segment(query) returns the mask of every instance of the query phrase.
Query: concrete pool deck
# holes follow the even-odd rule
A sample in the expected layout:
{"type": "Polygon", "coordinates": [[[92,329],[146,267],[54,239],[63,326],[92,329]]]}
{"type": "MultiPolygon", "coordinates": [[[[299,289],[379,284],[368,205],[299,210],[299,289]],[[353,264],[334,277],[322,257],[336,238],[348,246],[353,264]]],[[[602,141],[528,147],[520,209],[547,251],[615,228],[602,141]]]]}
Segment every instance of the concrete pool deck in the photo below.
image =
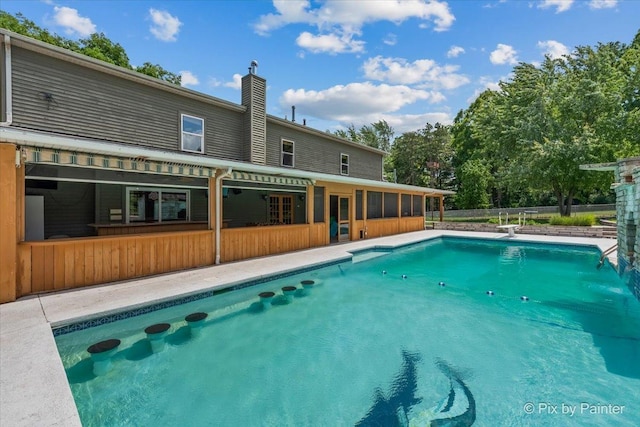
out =
{"type": "MultiPolygon", "coordinates": [[[[82,426],[51,329],[80,321],[208,290],[224,288],[250,280],[352,257],[351,252],[378,246],[395,247],[443,236],[452,236],[489,239],[506,239],[512,241],[571,244],[598,247],[602,253],[616,243],[613,239],[566,237],[518,234],[510,239],[506,233],[462,232],[439,230],[425,230],[380,238],[349,242],[334,245],[151,277],[21,298],[17,301],[0,305],[0,426],[82,426]]],[[[615,263],[616,252],[608,256],[611,263],[615,263]]]]}

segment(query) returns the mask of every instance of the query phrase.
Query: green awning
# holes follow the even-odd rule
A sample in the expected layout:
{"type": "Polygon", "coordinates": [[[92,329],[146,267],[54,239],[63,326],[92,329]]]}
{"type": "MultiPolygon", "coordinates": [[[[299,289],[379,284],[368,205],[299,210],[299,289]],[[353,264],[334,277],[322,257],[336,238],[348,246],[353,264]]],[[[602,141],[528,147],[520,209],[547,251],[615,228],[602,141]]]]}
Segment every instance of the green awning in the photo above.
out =
{"type": "Polygon", "coordinates": [[[271,184],[290,186],[305,186],[314,185],[314,180],[303,178],[298,178],[270,175],[252,173],[236,171],[233,171],[229,179],[236,181],[240,181],[256,183],[271,184]]]}
{"type": "Polygon", "coordinates": [[[81,167],[123,171],[148,173],[206,178],[215,176],[215,168],[211,168],[194,165],[155,161],[151,161],[141,158],[130,158],[101,155],[96,154],[30,147],[22,147],[25,163],[50,164],[65,166],[77,166],[81,167]]]}

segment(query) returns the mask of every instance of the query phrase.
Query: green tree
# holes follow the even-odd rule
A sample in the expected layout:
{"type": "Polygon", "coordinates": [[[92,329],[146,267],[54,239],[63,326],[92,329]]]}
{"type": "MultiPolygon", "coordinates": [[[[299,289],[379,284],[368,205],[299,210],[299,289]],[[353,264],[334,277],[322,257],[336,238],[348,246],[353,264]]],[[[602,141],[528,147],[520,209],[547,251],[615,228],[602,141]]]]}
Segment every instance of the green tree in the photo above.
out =
{"type": "Polygon", "coordinates": [[[362,144],[388,152],[389,152],[394,136],[394,131],[392,127],[390,127],[386,121],[382,120],[370,125],[365,125],[358,129],[352,124],[345,130],[341,129],[334,132],[335,135],[348,140],[362,144]]]}
{"type": "Polygon", "coordinates": [[[102,33],[95,33],[86,38],[75,41],[51,33],[47,30],[40,27],[19,12],[14,16],[0,10],[0,27],[50,44],[76,52],[90,57],[144,74],[177,85],[181,85],[181,76],[168,71],[159,65],[155,65],[148,62],[135,68],[131,65],[125,50],[119,43],[114,43],[102,33]]]}
{"type": "Polygon", "coordinates": [[[467,161],[460,169],[460,182],[459,191],[456,196],[456,205],[463,209],[478,209],[490,207],[488,190],[492,177],[487,165],[478,159],[472,159],[467,161]]]}
{"type": "Polygon", "coordinates": [[[428,124],[419,131],[406,133],[396,139],[392,145],[387,169],[398,183],[433,187],[441,189],[451,189],[453,184],[453,152],[449,127],[437,123],[434,125],[428,124]]]}
{"type": "Polygon", "coordinates": [[[631,46],[615,43],[577,47],[572,55],[554,59],[547,57],[540,66],[522,63],[514,67],[511,80],[500,83],[500,91],[483,93],[469,109],[459,114],[453,128],[459,174],[469,159],[484,159],[493,179],[494,193],[531,194],[554,193],[561,215],[570,215],[573,202],[576,196],[586,197],[595,191],[606,192],[612,177],[580,170],[580,164],[614,161],[618,158],[639,153],[637,126],[638,112],[637,71],[640,66],[636,49],[637,38],[631,46]]]}
{"type": "Polygon", "coordinates": [[[104,35],[104,33],[92,33],[89,37],[79,40],[79,52],[87,56],[125,68],[132,69],[129,59],[123,47],[119,44],[113,42],[104,35]]]}
{"type": "Polygon", "coordinates": [[[425,171],[425,166],[426,160],[424,146],[424,140],[419,132],[406,132],[395,140],[390,152],[387,174],[389,180],[400,183],[409,185],[426,186],[429,177],[425,171]]]}
{"type": "Polygon", "coordinates": [[[135,67],[135,71],[171,83],[181,86],[181,76],[174,73],[168,71],[159,65],[146,62],[141,66],[135,67]]]}

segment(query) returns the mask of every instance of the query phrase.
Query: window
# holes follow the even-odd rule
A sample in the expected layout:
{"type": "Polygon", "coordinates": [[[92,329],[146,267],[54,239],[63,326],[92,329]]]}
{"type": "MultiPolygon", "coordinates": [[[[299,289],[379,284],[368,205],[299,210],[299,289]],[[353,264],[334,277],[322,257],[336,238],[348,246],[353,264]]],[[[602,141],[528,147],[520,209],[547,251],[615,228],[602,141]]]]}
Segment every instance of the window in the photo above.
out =
{"type": "Polygon", "coordinates": [[[324,223],[324,211],[325,207],[324,204],[325,196],[324,187],[314,187],[314,223],[324,223]]]}
{"type": "Polygon", "coordinates": [[[371,219],[382,218],[382,197],[383,193],[379,192],[367,191],[367,219],[371,219]]]}
{"type": "Polygon", "coordinates": [[[293,224],[293,196],[289,195],[269,195],[269,224],[293,224]]]}
{"type": "Polygon", "coordinates": [[[356,220],[362,220],[363,218],[363,190],[356,190],[355,208],[356,210],[356,220]]]}
{"type": "Polygon", "coordinates": [[[384,193],[384,218],[398,217],[398,193],[384,193]]]}
{"type": "Polygon", "coordinates": [[[341,175],[349,175],[349,156],[350,155],[341,153],[340,157],[341,165],[341,175]]]}
{"type": "Polygon", "coordinates": [[[200,118],[184,114],[181,114],[181,149],[184,151],[204,153],[204,120],[200,118]]]}
{"type": "Polygon", "coordinates": [[[126,223],[143,222],[150,222],[185,221],[190,219],[189,204],[189,190],[150,188],[132,187],[127,187],[126,192],[127,202],[126,223]]]}
{"type": "Polygon", "coordinates": [[[423,197],[420,195],[413,195],[413,216],[423,216],[423,197]]]}
{"type": "Polygon", "coordinates": [[[413,197],[409,194],[402,194],[401,197],[401,216],[404,217],[412,216],[412,210],[411,197],[413,197]]]}
{"type": "Polygon", "coordinates": [[[282,140],[281,166],[294,167],[294,141],[282,140]]]}

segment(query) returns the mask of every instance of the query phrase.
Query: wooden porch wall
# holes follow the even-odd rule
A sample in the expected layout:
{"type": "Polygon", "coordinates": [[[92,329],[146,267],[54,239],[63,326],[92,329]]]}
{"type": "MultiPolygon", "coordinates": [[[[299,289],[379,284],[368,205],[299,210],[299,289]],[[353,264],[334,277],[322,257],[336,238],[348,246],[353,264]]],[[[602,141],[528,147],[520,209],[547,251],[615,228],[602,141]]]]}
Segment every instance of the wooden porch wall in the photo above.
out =
{"type": "Polygon", "coordinates": [[[329,232],[326,224],[321,223],[308,224],[309,230],[310,242],[310,247],[324,246],[329,244],[329,232]]]}
{"type": "Polygon", "coordinates": [[[415,217],[403,217],[401,221],[399,221],[399,232],[401,233],[424,230],[425,228],[425,223],[424,216],[419,216],[415,217]]]}
{"type": "Polygon", "coordinates": [[[424,219],[421,215],[417,217],[387,218],[388,219],[371,219],[366,221],[367,233],[367,238],[373,238],[408,232],[415,231],[424,230],[424,219]]]}
{"type": "MultiPolygon", "coordinates": [[[[308,224],[298,225],[268,226],[262,227],[231,228],[221,229],[221,263],[293,251],[310,248],[313,232],[313,240],[320,239],[319,235],[324,227],[314,227],[308,224]]],[[[315,240],[314,245],[318,246],[324,244],[315,240]]]]}
{"type": "Polygon", "coordinates": [[[400,233],[399,232],[399,218],[390,218],[386,219],[371,219],[366,221],[367,234],[367,238],[373,238],[396,234],[400,233]]]}
{"type": "Polygon", "coordinates": [[[210,265],[214,263],[213,230],[202,231],[137,235],[124,235],[112,237],[77,239],[66,239],[36,242],[21,242],[18,246],[18,291],[21,296],[39,292],[67,289],[127,279],[210,265]]]}

